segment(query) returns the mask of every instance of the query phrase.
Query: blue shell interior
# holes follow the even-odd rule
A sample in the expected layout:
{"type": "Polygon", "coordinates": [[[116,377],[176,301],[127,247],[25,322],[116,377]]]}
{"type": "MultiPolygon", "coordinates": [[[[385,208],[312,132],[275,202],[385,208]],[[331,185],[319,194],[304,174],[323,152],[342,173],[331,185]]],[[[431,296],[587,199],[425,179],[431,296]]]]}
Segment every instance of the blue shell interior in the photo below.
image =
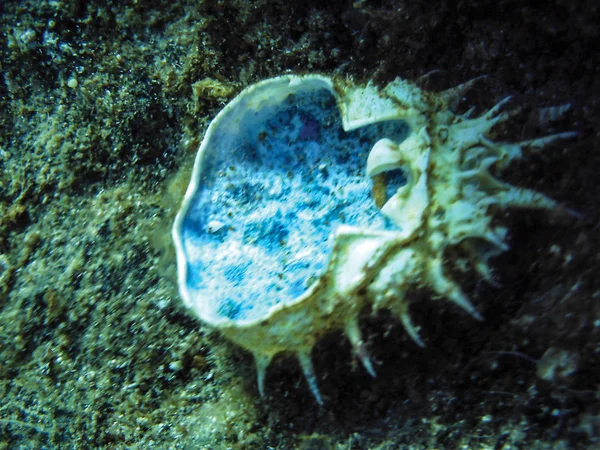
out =
{"type": "MultiPolygon", "coordinates": [[[[299,91],[280,101],[267,101],[261,107],[229,114],[232,120],[219,120],[214,126],[210,141],[201,155],[201,179],[184,218],[181,232],[187,264],[187,289],[196,302],[210,302],[207,308],[214,317],[239,321],[255,320],[264,316],[275,304],[291,302],[303,293],[326,269],[333,244],[333,232],[342,224],[371,229],[393,229],[394,225],[381,214],[372,197],[372,181],[365,173],[367,156],[375,141],[387,137],[399,143],[405,139],[409,130],[406,124],[400,121],[379,122],[350,132],[343,131],[341,118],[333,94],[327,89],[299,91]]],[[[400,170],[386,180],[390,195],[406,181],[400,170]]]]}

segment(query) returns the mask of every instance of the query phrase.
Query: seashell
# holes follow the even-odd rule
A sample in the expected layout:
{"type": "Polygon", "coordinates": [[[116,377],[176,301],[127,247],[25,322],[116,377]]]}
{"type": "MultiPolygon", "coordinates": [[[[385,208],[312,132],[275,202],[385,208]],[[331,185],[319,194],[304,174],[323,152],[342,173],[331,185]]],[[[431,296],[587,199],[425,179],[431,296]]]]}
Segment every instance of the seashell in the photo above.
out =
{"type": "Polygon", "coordinates": [[[481,318],[455,280],[444,270],[442,259],[447,246],[462,246],[472,268],[485,280],[493,282],[488,259],[508,249],[505,228],[492,225],[492,211],[501,208],[554,208],[557,203],[540,193],[506,184],[490,175],[505,169],[527,149],[535,151],[558,139],[574,137],[574,133],[562,133],[519,143],[493,142],[489,137],[492,126],[511,117],[501,109],[507,98],[479,118],[452,112],[472,82],[438,93],[425,92],[412,83],[398,79],[381,88],[372,83],[362,85],[321,76],[288,76],[263,81],[240,92],[211,122],[197,154],[191,181],[172,229],[177,257],[179,289],[184,302],[200,319],[255,355],[260,395],[264,394],[265,371],[275,355],[282,352],[295,352],[316,401],[323,403],[310,355],[314,344],[329,331],[342,328],[368,373],[376,375],[361,338],[357,317],[364,308],[391,310],[418,346],[423,344],[411,319],[405,293],[415,286],[427,287],[437,296],[450,300],[476,318],[481,318]]]}

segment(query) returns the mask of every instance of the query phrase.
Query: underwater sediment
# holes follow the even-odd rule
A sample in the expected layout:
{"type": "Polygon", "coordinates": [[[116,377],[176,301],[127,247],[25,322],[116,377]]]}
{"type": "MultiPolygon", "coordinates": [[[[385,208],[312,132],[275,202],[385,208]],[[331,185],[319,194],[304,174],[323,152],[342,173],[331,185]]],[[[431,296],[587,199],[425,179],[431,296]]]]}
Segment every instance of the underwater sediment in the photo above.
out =
{"type": "MultiPolygon", "coordinates": [[[[127,3],[109,1],[97,2],[4,1],[0,11],[0,356],[0,440],[2,448],[432,448],[588,448],[598,442],[598,347],[600,328],[598,274],[598,131],[600,127],[597,40],[598,6],[593,2],[532,5],[503,1],[474,4],[438,1],[426,5],[407,2],[245,2],[227,1],[127,3]],[[194,157],[212,119],[245,88],[262,80],[293,74],[313,74],[381,88],[399,77],[427,92],[440,92],[484,75],[458,103],[455,115],[479,117],[508,95],[521,112],[493,128],[494,142],[521,142],[571,130],[579,134],[576,139],[557,141],[498,170],[490,166],[491,175],[503,183],[540,193],[579,214],[497,208],[489,226],[506,229],[506,251],[487,260],[497,286],[485,283],[469,264],[447,264],[468,259],[460,246],[449,245],[442,254],[442,267],[484,319],[479,322],[449,302],[434,300],[431,290],[418,286],[406,295],[412,322],[424,347],[418,347],[391,312],[358,314],[362,351],[357,353],[339,331],[327,331],[315,344],[311,355],[323,407],[315,402],[296,359],[278,355],[265,374],[265,398],[259,396],[252,357],[194,318],[181,303],[170,231],[191,176],[194,157]],[[376,379],[360,365],[367,353],[376,379]]],[[[298,130],[307,142],[326,132],[304,115],[298,130]]],[[[382,205],[393,191],[381,189],[382,205]]]]}

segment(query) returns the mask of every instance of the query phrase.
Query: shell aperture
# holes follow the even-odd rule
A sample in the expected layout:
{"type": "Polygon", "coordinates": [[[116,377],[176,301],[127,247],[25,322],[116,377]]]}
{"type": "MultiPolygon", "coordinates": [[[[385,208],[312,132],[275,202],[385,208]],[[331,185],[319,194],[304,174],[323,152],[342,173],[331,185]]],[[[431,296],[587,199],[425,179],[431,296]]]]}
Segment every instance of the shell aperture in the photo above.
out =
{"type": "MultiPolygon", "coordinates": [[[[286,96],[262,99],[262,92],[249,93],[248,108],[226,111],[230,116],[212,131],[212,145],[202,152],[202,175],[182,223],[182,241],[188,267],[186,285],[193,302],[201,305],[207,315],[217,320],[254,321],[263,317],[276,305],[290,303],[310,289],[326,269],[336,230],[342,225],[378,230],[393,229],[394,225],[380,212],[373,197],[373,183],[364,170],[372,146],[383,137],[399,143],[407,137],[408,125],[396,119],[367,125],[345,132],[336,100],[327,86],[291,86],[286,96]]],[[[389,184],[396,189],[405,183],[401,170],[389,184]]]]}

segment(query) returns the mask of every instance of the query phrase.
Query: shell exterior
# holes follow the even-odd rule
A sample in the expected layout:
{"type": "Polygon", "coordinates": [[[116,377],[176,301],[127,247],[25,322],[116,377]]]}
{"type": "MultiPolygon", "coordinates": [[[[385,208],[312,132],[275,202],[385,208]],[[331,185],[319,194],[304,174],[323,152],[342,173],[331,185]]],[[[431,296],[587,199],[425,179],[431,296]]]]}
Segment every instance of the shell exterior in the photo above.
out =
{"type": "Polygon", "coordinates": [[[507,98],[481,116],[459,115],[453,111],[472,82],[438,93],[425,92],[412,83],[397,79],[381,89],[371,83],[364,86],[320,76],[282,76],[250,86],[229,103],[213,120],[198,151],[192,178],[173,228],[181,297],[200,319],[255,355],[260,393],[264,392],[264,374],[273,357],[280,352],[295,352],[316,400],[322,402],[310,356],[316,342],[332,329],[343,329],[368,373],[375,374],[361,338],[357,317],[364,308],[391,310],[417,345],[423,345],[411,320],[405,293],[415,286],[429,288],[436,297],[450,300],[476,318],[480,318],[464,293],[443,267],[444,250],[449,246],[460,246],[482,278],[493,283],[488,259],[507,249],[505,228],[491,224],[492,211],[507,207],[555,208],[556,202],[537,192],[515,187],[495,178],[490,172],[501,172],[526,149],[537,150],[556,139],[572,137],[574,133],[563,133],[520,143],[494,142],[489,135],[493,126],[511,117],[501,109],[507,98]]]}

